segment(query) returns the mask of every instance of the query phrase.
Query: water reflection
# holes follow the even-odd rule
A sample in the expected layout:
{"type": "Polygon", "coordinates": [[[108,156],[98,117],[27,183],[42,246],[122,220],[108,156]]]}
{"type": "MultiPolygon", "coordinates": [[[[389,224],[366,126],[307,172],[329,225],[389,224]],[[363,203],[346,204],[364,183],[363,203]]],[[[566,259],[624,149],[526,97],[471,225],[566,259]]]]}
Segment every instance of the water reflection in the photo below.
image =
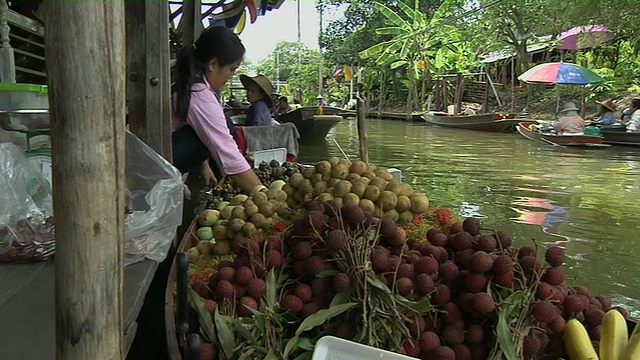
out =
{"type": "MultiPolygon", "coordinates": [[[[527,140],[516,134],[497,134],[438,128],[417,124],[372,120],[368,126],[369,159],[374,164],[402,169],[404,181],[428,196],[434,205],[455,209],[459,216],[479,216],[489,228],[502,229],[515,235],[517,245],[530,244],[533,238],[539,244],[557,244],[565,246],[568,256],[566,275],[567,281],[585,284],[597,294],[613,294],[621,303],[640,298],[640,278],[632,275],[640,273],[640,243],[636,242],[640,235],[640,183],[637,179],[640,172],[640,148],[615,146],[605,149],[583,149],[559,148],[527,140]]],[[[351,159],[359,159],[359,145],[355,121],[346,120],[334,129],[323,143],[308,144],[302,143],[300,147],[300,161],[313,162],[332,156],[342,156],[334,139],[351,159]]]]}

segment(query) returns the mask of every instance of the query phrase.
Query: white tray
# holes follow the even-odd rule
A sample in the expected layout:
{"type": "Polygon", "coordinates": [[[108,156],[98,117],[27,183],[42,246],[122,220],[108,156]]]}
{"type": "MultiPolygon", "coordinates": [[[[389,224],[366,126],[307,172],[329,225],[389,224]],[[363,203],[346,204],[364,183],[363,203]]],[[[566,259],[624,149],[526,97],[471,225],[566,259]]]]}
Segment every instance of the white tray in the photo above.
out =
{"type": "Polygon", "coordinates": [[[365,345],[332,336],[324,336],[317,342],[313,353],[312,360],[370,360],[374,359],[379,360],[418,360],[418,359],[395,353],[388,351],[375,348],[365,345]]]}
{"type": "Polygon", "coordinates": [[[278,161],[281,166],[286,160],[287,150],[286,148],[276,148],[274,149],[262,150],[254,152],[254,168],[258,168],[262,161],[264,161],[268,164],[274,159],[278,161]]]}

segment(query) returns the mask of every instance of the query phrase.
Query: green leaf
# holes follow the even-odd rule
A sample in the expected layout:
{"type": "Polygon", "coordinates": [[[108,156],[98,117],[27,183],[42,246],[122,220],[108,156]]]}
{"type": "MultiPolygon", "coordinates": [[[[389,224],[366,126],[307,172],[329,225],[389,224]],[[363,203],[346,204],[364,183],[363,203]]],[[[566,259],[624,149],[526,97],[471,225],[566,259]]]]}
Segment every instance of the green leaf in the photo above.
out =
{"type": "Polygon", "coordinates": [[[353,288],[351,288],[347,291],[341,292],[336,294],[332,300],[329,307],[334,307],[332,306],[337,305],[342,304],[347,302],[351,296],[353,292],[353,288]]]}
{"type": "Polygon", "coordinates": [[[289,339],[286,343],[286,345],[283,352],[283,356],[285,359],[288,358],[289,354],[297,348],[299,338],[297,333],[295,336],[289,339]]]}
{"type": "Polygon", "coordinates": [[[265,360],[279,360],[279,357],[272,351],[274,350],[270,350],[264,359],[265,360]]]}
{"type": "Polygon", "coordinates": [[[304,338],[299,338],[298,344],[298,348],[309,351],[309,350],[313,350],[314,346],[314,345],[309,338],[303,337],[304,338]]]}
{"type": "Polygon", "coordinates": [[[195,306],[196,312],[197,310],[200,325],[204,336],[210,341],[214,343],[216,339],[215,332],[215,328],[212,320],[210,315],[200,297],[197,293],[193,288],[189,286],[188,288],[189,294],[191,301],[195,306]]]}
{"type": "Polygon", "coordinates": [[[358,304],[352,302],[333,306],[327,309],[322,309],[316,313],[311,315],[304,319],[294,334],[299,335],[304,332],[312,329],[322,324],[326,321],[356,306],[358,304]]]}
{"type": "Polygon", "coordinates": [[[382,13],[389,22],[396,26],[401,27],[409,28],[411,26],[397,14],[392,10],[384,5],[376,2],[374,5],[375,8],[382,13]]]}
{"type": "Polygon", "coordinates": [[[377,278],[376,277],[369,276],[367,279],[368,283],[373,286],[380,289],[389,294],[392,294],[391,290],[383,283],[377,278]]]}
{"type": "Polygon", "coordinates": [[[276,294],[277,288],[275,270],[271,269],[268,273],[265,281],[267,290],[266,293],[267,306],[273,309],[276,305],[276,294]]]}
{"type": "Polygon", "coordinates": [[[316,277],[323,277],[321,278],[328,277],[332,277],[340,273],[340,271],[336,270],[324,270],[317,274],[316,277]]]}
{"type": "Polygon", "coordinates": [[[310,351],[308,351],[301,354],[295,358],[293,359],[296,360],[311,360],[313,355],[314,354],[310,351]]]}
{"type": "Polygon", "coordinates": [[[432,311],[432,307],[429,299],[427,298],[426,298],[414,303],[411,307],[411,308],[417,312],[422,315],[426,314],[432,311]]]}
{"type": "MultiPolygon", "coordinates": [[[[216,309],[214,316],[215,323],[217,328],[219,342],[227,358],[231,359],[234,353],[234,349],[236,346],[234,335],[228,325],[227,321],[224,316],[219,313],[218,309],[216,309]]],[[[233,321],[232,319],[229,320],[233,321]]]]}
{"type": "Polygon", "coordinates": [[[234,330],[239,333],[240,337],[241,336],[248,341],[255,345],[256,345],[257,341],[254,335],[242,324],[234,321],[232,324],[234,330]]]}
{"type": "Polygon", "coordinates": [[[397,27],[387,27],[383,28],[379,28],[375,30],[376,34],[381,35],[400,35],[405,33],[406,32],[402,29],[397,27]]]}
{"type": "Polygon", "coordinates": [[[388,42],[382,42],[368,48],[360,52],[359,55],[362,59],[366,59],[374,56],[380,53],[381,52],[389,45],[388,42]]]}
{"type": "Polygon", "coordinates": [[[390,68],[393,69],[395,69],[406,65],[409,63],[405,60],[399,60],[401,61],[397,61],[391,64],[390,68]]]}

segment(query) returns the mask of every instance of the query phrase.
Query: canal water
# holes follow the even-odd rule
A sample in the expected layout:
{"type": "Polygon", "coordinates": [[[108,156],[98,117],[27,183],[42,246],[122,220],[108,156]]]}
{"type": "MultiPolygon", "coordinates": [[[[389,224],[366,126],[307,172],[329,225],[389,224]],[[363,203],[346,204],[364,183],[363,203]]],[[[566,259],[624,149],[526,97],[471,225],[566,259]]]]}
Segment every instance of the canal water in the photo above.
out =
{"type": "MultiPolygon", "coordinates": [[[[568,257],[564,270],[568,283],[585,285],[595,294],[612,296],[614,303],[626,305],[637,319],[640,313],[640,148],[615,146],[605,149],[584,149],[557,147],[528,140],[516,133],[499,134],[432,127],[425,124],[412,124],[399,121],[368,120],[369,161],[380,166],[400,168],[404,181],[412,185],[414,189],[428,196],[432,205],[454,209],[460,217],[472,216],[482,218],[484,227],[507,231],[514,235],[516,246],[535,243],[540,244],[539,253],[544,253],[543,245],[556,244],[565,247],[568,257]]],[[[310,163],[332,156],[344,157],[342,151],[352,160],[360,158],[356,120],[345,120],[330,132],[326,139],[311,143],[301,143],[299,161],[310,163]]]]}

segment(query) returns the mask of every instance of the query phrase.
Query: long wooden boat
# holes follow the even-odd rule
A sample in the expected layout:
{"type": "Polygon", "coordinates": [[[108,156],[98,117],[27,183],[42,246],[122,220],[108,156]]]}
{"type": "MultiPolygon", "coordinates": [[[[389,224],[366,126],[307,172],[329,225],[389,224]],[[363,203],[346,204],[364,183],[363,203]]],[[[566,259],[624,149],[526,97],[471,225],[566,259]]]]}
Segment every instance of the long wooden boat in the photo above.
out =
{"type": "Polygon", "coordinates": [[[277,118],[277,121],[284,123],[290,122],[294,124],[300,134],[301,139],[306,139],[313,138],[317,139],[326,137],[329,131],[336,126],[344,118],[336,111],[345,111],[339,108],[323,107],[323,115],[316,115],[318,107],[303,107],[282,115],[277,118]]]}
{"type": "Polygon", "coordinates": [[[541,141],[552,145],[571,146],[583,146],[602,147],[606,147],[610,145],[602,144],[603,140],[603,136],[581,135],[558,135],[534,132],[530,128],[531,125],[535,124],[535,122],[521,122],[516,127],[516,131],[528,139],[541,141]]]}
{"type": "Polygon", "coordinates": [[[491,113],[471,115],[454,115],[441,112],[430,112],[422,116],[423,120],[432,125],[444,127],[472,130],[491,132],[505,132],[524,120],[521,118],[517,118],[517,114],[511,113],[491,113]]]}
{"type": "MultiPolygon", "coordinates": [[[[367,117],[372,118],[395,120],[407,121],[407,113],[384,112],[370,111],[367,113],[367,117]]],[[[424,122],[424,120],[421,113],[416,112],[410,115],[411,122],[424,122]]]]}
{"type": "Polygon", "coordinates": [[[603,143],[608,144],[625,145],[636,146],[640,146],[640,133],[626,133],[626,126],[621,124],[614,124],[616,125],[600,126],[600,128],[603,138],[603,143]]]}

